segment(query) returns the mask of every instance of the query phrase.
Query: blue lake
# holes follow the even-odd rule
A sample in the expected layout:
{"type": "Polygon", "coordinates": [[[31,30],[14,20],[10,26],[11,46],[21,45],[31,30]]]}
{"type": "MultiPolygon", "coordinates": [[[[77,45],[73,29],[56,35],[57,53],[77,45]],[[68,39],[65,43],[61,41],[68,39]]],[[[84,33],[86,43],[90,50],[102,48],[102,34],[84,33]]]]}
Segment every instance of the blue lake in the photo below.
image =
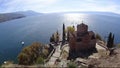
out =
{"type": "Polygon", "coordinates": [[[104,37],[108,36],[109,32],[111,32],[115,34],[115,44],[120,43],[120,29],[119,31],[120,25],[120,16],[105,15],[95,14],[73,13],[58,14],[60,13],[56,14],[46,14],[38,16],[34,16],[18,19],[10,21],[4,22],[5,23],[0,23],[0,63],[1,63],[7,60],[17,60],[17,56],[20,52],[22,48],[21,41],[23,41],[25,42],[25,46],[29,45],[34,42],[50,43],[49,42],[49,38],[52,34],[58,30],[59,30],[60,34],[62,29],[62,25],[64,22],[66,26],[73,25],[77,26],[76,25],[81,23],[82,21],[89,26],[89,30],[91,30],[95,32],[95,33],[99,33],[105,40],[106,38],[104,37]]]}

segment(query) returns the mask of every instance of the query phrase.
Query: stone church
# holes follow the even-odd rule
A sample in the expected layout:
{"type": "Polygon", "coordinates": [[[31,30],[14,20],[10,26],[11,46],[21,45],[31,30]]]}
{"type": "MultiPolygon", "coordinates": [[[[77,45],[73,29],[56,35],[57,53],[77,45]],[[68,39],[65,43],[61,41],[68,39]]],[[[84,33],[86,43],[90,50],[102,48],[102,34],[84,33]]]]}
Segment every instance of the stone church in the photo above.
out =
{"type": "Polygon", "coordinates": [[[88,26],[86,24],[82,23],[78,25],[77,26],[77,31],[76,31],[72,33],[70,33],[69,39],[70,53],[69,55],[74,57],[81,56],[84,54],[85,56],[85,54],[88,55],[89,53],[90,52],[95,51],[95,47],[96,43],[95,35],[93,31],[88,31],[88,26]]]}

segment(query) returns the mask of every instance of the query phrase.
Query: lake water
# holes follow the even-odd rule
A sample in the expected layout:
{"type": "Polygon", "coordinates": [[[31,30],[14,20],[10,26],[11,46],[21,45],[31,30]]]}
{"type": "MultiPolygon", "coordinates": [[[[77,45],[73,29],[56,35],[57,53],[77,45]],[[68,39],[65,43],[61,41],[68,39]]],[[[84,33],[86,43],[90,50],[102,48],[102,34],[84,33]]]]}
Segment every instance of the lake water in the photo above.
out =
{"type": "Polygon", "coordinates": [[[65,14],[47,14],[39,16],[28,17],[20,19],[10,21],[2,23],[0,23],[0,63],[1,63],[7,60],[17,60],[17,56],[20,52],[23,47],[21,44],[22,40],[23,41],[25,42],[25,46],[29,45],[34,42],[50,43],[49,42],[49,38],[52,34],[58,30],[59,30],[60,33],[62,29],[62,25],[64,22],[66,26],[73,25],[77,26],[76,25],[81,23],[82,21],[89,26],[89,30],[91,30],[95,32],[95,33],[99,33],[105,40],[106,38],[104,37],[108,36],[109,32],[113,32],[115,35],[115,43],[119,43],[120,41],[120,32],[119,28],[120,24],[120,16],[111,16],[103,15],[97,14],[99,15],[93,14],[87,14],[71,13],[65,14]]]}

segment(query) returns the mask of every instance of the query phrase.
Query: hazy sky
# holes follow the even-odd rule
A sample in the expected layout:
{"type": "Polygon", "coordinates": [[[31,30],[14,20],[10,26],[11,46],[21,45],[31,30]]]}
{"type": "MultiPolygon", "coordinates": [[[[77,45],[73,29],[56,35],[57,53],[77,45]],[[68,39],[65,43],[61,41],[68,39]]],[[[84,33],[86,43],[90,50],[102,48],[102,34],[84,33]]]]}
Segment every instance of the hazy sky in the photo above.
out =
{"type": "Polygon", "coordinates": [[[0,0],[0,13],[6,12],[10,12],[23,11],[31,10],[43,13],[57,12],[61,12],[74,11],[100,11],[111,12],[120,13],[120,0],[0,0]]]}

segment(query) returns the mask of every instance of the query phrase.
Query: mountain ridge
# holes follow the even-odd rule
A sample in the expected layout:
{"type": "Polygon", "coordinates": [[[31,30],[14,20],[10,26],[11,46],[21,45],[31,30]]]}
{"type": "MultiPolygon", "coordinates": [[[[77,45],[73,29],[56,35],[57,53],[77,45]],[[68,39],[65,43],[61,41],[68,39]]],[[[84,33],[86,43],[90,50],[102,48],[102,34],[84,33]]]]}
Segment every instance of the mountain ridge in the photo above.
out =
{"type": "Polygon", "coordinates": [[[26,17],[33,16],[41,15],[43,13],[39,13],[32,11],[18,11],[20,12],[16,12],[6,13],[0,13],[0,23],[7,21],[14,20],[14,19],[18,19],[26,17]]]}

